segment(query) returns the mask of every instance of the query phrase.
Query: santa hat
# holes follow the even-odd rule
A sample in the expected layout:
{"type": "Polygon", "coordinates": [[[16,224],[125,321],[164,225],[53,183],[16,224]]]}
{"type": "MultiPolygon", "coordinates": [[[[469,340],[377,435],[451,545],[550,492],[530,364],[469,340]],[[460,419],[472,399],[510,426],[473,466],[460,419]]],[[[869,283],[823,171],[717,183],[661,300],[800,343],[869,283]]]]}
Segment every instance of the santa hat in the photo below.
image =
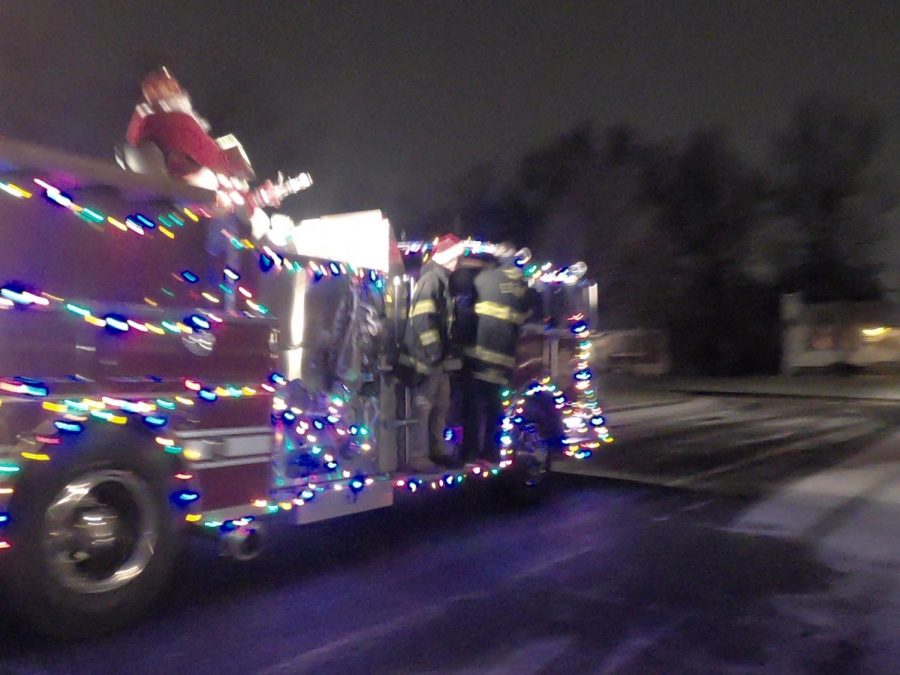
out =
{"type": "Polygon", "coordinates": [[[432,251],[432,260],[441,266],[446,264],[463,253],[464,243],[460,238],[453,234],[446,234],[437,240],[432,251]]]}

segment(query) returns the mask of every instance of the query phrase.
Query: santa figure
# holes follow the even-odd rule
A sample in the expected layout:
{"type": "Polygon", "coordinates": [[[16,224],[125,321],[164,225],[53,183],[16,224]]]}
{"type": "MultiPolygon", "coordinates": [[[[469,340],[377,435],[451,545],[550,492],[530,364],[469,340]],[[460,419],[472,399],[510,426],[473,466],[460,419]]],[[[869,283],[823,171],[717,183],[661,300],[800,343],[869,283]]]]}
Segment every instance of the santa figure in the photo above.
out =
{"type": "Polygon", "coordinates": [[[290,183],[268,181],[257,189],[251,189],[250,182],[255,176],[252,166],[241,145],[232,134],[215,139],[211,136],[209,123],[196,113],[187,92],[165,67],[146,76],[142,83],[143,100],[136,107],[126,133],[126,143],[120,155],[120,162],[125,168],[142,173],[163,173],[197,186],[216,191],[218,208],[233,212],[244,222],[252,225],[255,234],[267,232],[271,224],[263,207],[278,207],[282,197],[311,185],[308,174],[301,174],[304,180],[292,179],[290,183]]]}

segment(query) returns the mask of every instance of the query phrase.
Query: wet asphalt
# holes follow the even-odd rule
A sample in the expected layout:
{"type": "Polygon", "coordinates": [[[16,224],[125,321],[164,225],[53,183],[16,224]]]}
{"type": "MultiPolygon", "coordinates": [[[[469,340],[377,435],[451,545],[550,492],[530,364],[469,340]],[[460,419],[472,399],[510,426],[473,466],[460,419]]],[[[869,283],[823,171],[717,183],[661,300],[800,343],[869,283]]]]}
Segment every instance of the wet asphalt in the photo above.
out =
{"type": "Polygon", "coordinates": [[[140,624],[86,643],[55,643],[34,635],[9,613],[0,616],[0,672],[5,673],[582,673],[879,672],[869,639],[870,617],[897,576],[891,565],[865,569],[823,563],[812,542],[739,532],[731,526],[740,515],[792,477],[811,473],[863,450],[896,424],[894,411],[877,406],[700,397],[680,406],[622,414],[614,451],[578,466],[579,474],[555,474],[548,497],[535,507],[514,510],[500,506],[483,490],[470,487],[438,495],[405,495],[394,508],[298,529],[282,528],[272,533],[266,555],[243,565],[219,558],[210,542],[196,542],[154,610],[140,624]]]}

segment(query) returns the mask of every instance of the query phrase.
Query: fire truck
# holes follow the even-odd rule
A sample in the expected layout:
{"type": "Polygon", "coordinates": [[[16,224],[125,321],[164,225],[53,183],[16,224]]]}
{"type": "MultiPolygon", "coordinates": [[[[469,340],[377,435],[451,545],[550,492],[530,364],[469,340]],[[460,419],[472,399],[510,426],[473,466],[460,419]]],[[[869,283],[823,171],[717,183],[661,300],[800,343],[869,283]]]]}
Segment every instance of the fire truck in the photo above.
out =
{"type": "MultiPolygon", "coordinates": [[[[396,243],[384,214],[374,211],[303,220],[286,240],[255,239],[243,222],[216,211],[216,194],[163,176],[130,174],[109,163],[20,142],[0,139],[0,575],[19,612],[41,630],[55,636],[82,637],[115,629],[140,615],[164,586],[190,536],[216,538],[224,555],[249,561],[262,549],[268,521],[281,520],[299,525],[390,506],[400,493],[426,493],[478,483],[526,500],[540,494],[552,458],[583,457],[611,439],[591,380],[589,326],[596,291],[578,266],[562,269],[522,260],[523,270],[544,303],[522,334],[516,382],[503,392],[503,417],[498,423],[499,462],[474,463],[424,476],[403,472],[409,417],[408,393],[392,372],[392,361],[415,280],[415,261],[428,251],[429,243],[396,243]]],[[[445,435],[451,450],[460,434],[452,421],[445,435]]],[[[491,245],[471,240],[467,252],[478,253],[491,245]]]]}

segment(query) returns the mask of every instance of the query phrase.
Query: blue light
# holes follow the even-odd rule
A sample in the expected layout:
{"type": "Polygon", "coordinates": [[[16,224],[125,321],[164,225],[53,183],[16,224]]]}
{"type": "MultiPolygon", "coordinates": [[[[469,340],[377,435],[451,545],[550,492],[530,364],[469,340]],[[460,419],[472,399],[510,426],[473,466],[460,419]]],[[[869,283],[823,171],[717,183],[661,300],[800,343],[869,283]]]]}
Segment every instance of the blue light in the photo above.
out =
{"type": "Polygon", "coordinates": [[[189,283],[194,284],[199,281],[199,277],[194,273],[189,270],[185,270],[180,273],[180,275],[183,279],[189,283]]]}
{"type": "Polygon", "coordinates": [[[334,415],[330,415],[326,418],[328,422],[332,424],[336,424],[340,419],[338,416],[334,415]]]}
{"type": "Polygon", "coordinates": [[[338,463],[333,461],[330,461],[325,464],[326,468],[331,471],[335,471],[338,467],[338,463]]]}
{"type": "Polygon", "coordinates": [[[184,503],[190,503],[195,501],[199,499],[200,495],[198,492],[190,490],[183,490],[173,494],[173,498],[179,502],[184,503]]]}
{"type": "Polygon", "coordinates": [[[0,513],[0,527],[7,525],[10,519],[9,514],[7,513],[0,513]]]}
{"type": "Polygon", "coordinates": [[[333,276],[339,276],[341,272],[340,268],[336,263],[332,262],[329,265],[329,267],[333,276]]]}
{"type": "Polygon", "coordinates": [[[233,281],[241,280],[241,275],[230,267],[224,267],[224,275],[229,279],[233,281]]]}
{"type": "Polygon", "coordinates": [[[80,423],[64,421],[65,420],[55,420],[54,425],[60,432],[76,434],[81,432],[85,429],[80,423]]]}
{"type": "Polygon", "coordinates": [[[13,379],[25,387],[24,391],[17,393],[23,393],[28,396],[37,397],[45,397],[49,395],[49,388],[43,383],[37,380],[20,376],[18,376],[13,379]]]}
{"type": "Polygon", "coordinates": [[[218,286],[223,292],[229,295],[234,295],[234,290],[230,287],[223,283],[220,283],[218,286]]]}
{"type": "Polygon", "coordinates": [[[149,426],[156,428],[162,427],[166,425],[168,421],[166,417],[150,415],[143,417],[144,422],[149,426]]]}
{"type": "Polygon", "coordinates": [[[53,203],[66,208],[70,208],[73,204],[73,200],[71,196],[65,193],[60,192],[59,190],[55,188],[45,190],[44,197],[53,203]]]}
{"type": "Polygon", "coordinates": [[[283,414],[283,417],[286,421],[291,422],[295,420],[297,416],[293,413],[289,411],[285,411],[283,414]]]}
{"type": "Polygon", "coordinates": [[[313,425],[317,430],[321,430],[324,429],[324,423],[317,419],[313,421],[313,425]]]}
{"type": "Polygon", "coordinates": [[[29,291],[25,288],[19,285],[14,285],[10,284],[0,288],[0,295],[12,301],[19,306],[26,307],[35,304],[39,304],[48,305],[47,300],[29,291]]]}
{"type": "Polygon", "coordinates": [[[104,319],[106,325],[112,332],[123,333],[128,332],[130,328],[125,317],[120,315],[111,314],[105,316],[104,319]]]}
{"type": "Polygon", "coordinates": [[[591,424],[594,426],[601,426],[605,423],[605,419],[601,416],[596,416],[591,419],[591,424]]]}
{"type": "Polygon", "coordinates": [[[197,314],[192,314],[185,318],[185,323],[198,329],[203,330],[209,330],[211,327],[209,320],[202,316],[197,314]]]}
{"type": "Polygon", "coordinates": [[[156,225],[153,221],[141,214],[134,214],[134,217],[142,224],[146,227],[150,229],[155,229],[156,225]]]}
{"type": "Polygon", "coordinates": [[[272,257],[266,254],[261,254],[259,258],[259,265],[262,272],[268,272],[272,269],[274,265],[274,261],[272,257]]]}
{"type": "Polygon", "coordinates": [[[269,377],[270,381],[275,384],[282,385],[286,384],[286,380],[284,376],[276,372],[272,372],[269,377]]]}
{"type": "Polygon", "coordinates": [[[215,401],[218,397],[216,393],[210,390],[206,389],[202,389],[198,391],[198,396],[202,399],[208,401],[215,401]]]}
{"type": "Polygon", "coordinates": [[[590,380],[592,376],[592,372],[588,369],[584,369],[576,372],[574,376],[576,380],[585,381],[590,380]]]}
{"type": "Polygon", "coordinates": [[[307,489],[302,490],[300,494],[300,498],[306,501],[310,501],[314,499],[316,495],[315,491],[307,488],[307,489]]]}

